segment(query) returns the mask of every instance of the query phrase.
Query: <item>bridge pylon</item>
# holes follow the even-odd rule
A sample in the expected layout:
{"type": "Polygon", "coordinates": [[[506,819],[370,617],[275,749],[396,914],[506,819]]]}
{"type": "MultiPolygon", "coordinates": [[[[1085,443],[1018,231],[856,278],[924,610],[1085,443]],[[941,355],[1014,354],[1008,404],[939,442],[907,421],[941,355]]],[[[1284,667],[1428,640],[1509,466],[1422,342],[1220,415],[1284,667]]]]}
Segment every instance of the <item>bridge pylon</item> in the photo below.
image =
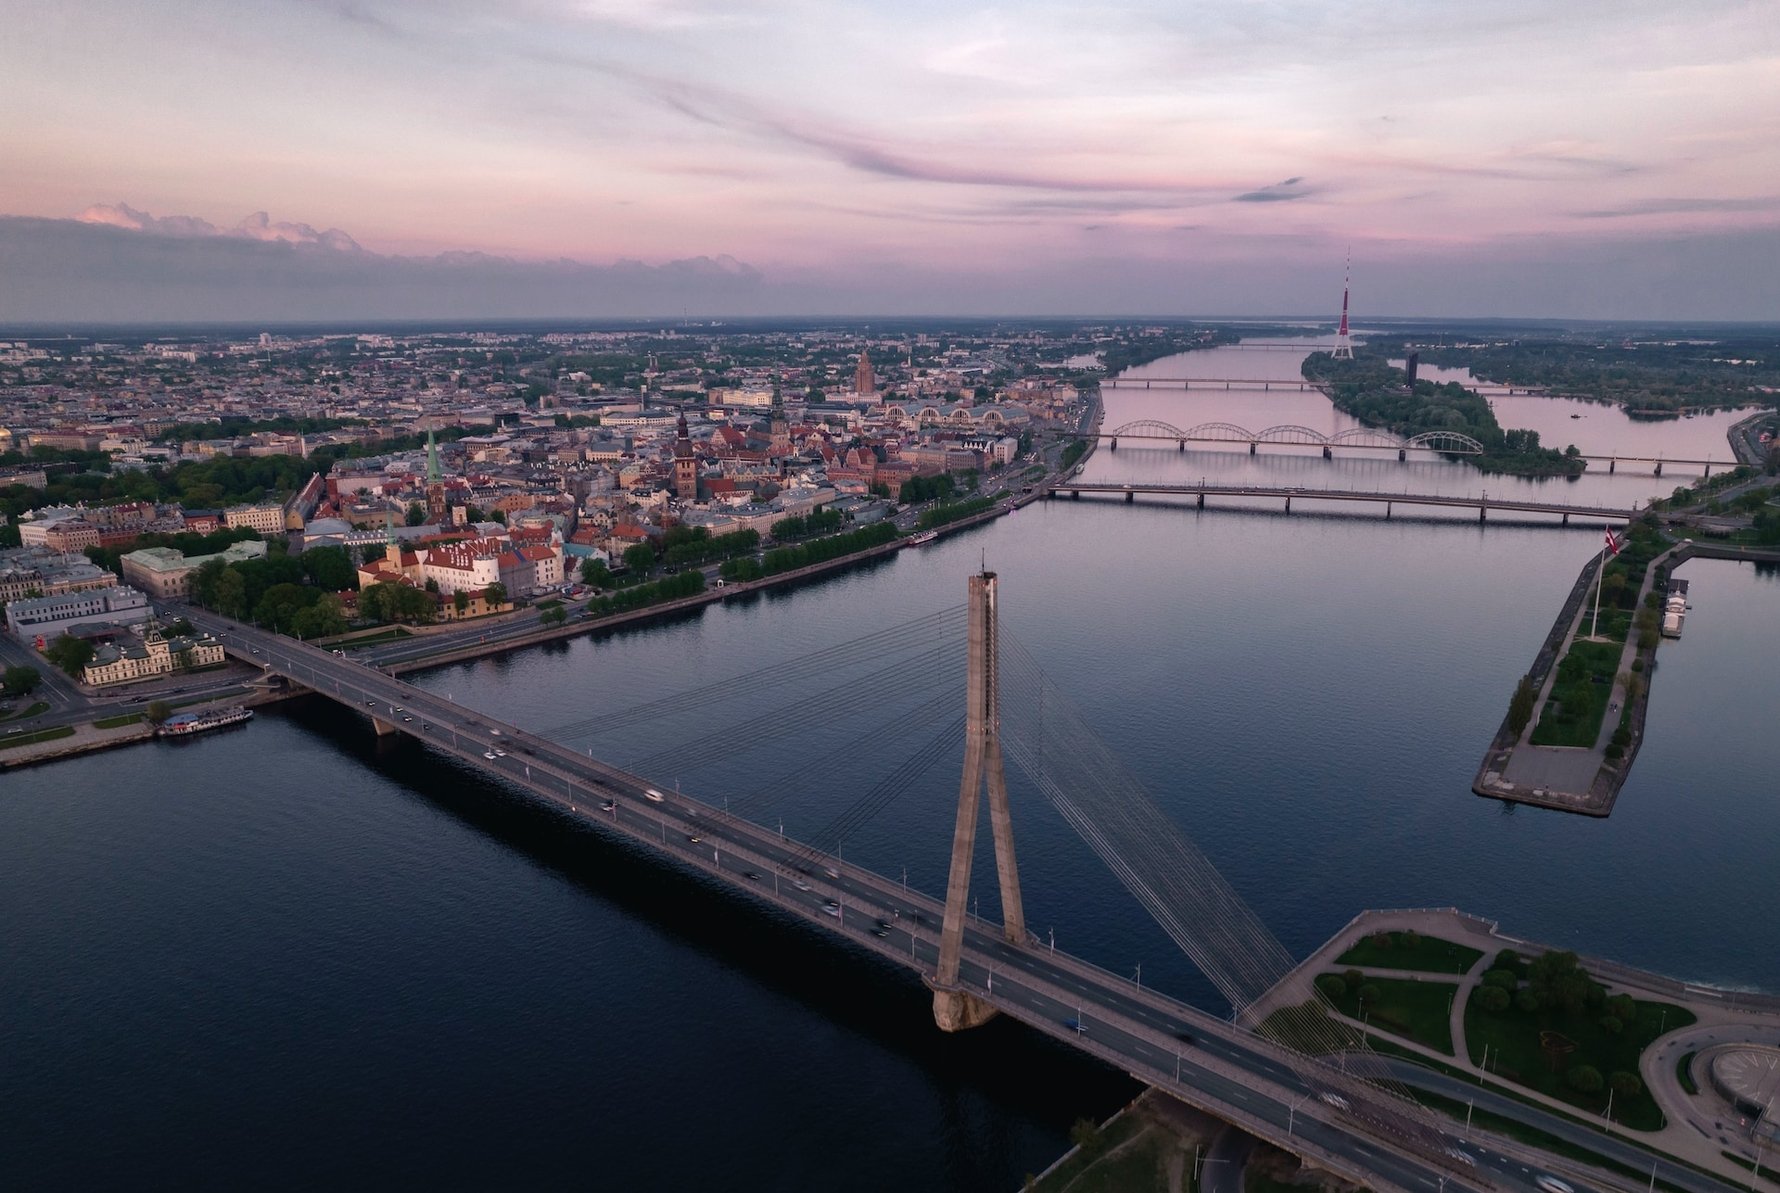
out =
{"type": "Polygon", "coordinates": [[[934,992],[934,1017],[941,1030],[956,1031],[979,1025],[997,1014],[994,1008],[960,988],[958,982],[981,792],[986,785],[1000,891],[1004,936],[1010,942],[1023,945],[1027,939],[1000,740],[997,591],[997,575],[988,571],[969,577],[967,708],[964,761],[937,968],[929,983],[934,992]]]}

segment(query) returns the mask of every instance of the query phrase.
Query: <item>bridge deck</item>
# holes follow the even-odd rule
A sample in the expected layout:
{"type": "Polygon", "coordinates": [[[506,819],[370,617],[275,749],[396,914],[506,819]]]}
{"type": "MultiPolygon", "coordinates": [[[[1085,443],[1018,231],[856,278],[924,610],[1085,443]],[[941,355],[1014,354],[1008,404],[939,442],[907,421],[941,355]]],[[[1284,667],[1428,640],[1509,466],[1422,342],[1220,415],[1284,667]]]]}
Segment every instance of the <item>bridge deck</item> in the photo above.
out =
{"type": "MultiPolygon", "coordinates": [[[[937,960],[941,902],[854,864],[827,858],[778,832],[685,796],[655,790],[645,780],[343,657],[196,610],[182,610],[194,623],[216,635],[229,653],[310,688],[588,821],[842,939],[930,978],[937,960]]],[[[1003,941],[997,925],[972,920],[967,925],[960,987],[1003,1012],[1335,1173],[1380,1190],[1530,1188],[1525,1152],[1502,1140],[1498,1153],[1467,1145],[1481,1160],[1476,1168],[1411,1152],[1316,1098],[1304,1075],[1305,1059],[1234,1025],[1034,941],[1020,947],[1003,941]],[[1066,1027],[1068,1019],[1084,1023],[1085,1032],[1066,1027]]]]}
{"type": "Polygon", "coordinates": [[[1069,482],[1056,486],[1054,493],[1135,494],[1242,497],[1360,502],[1554,514],[1595,519],[1629,521],[1639,515],[1636,509],[1543,502],[1521,499],[1308,488],[1292,486],[1239,486],[1215,484],[1090,483],[1069,482]]]}

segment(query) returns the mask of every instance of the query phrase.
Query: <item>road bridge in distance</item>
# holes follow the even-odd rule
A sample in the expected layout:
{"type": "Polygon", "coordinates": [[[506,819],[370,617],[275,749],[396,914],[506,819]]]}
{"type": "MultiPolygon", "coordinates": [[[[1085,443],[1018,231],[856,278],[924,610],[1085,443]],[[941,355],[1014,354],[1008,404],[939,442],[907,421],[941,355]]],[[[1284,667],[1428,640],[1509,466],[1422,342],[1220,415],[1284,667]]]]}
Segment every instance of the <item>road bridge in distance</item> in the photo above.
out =
{"type": "Polygon", "coordinates": [[[1549,502],[1510,497],[1469,496],[1308,488],[1297,486],[1261,486],[1208,483],[1141,483],[1068,481],[1050,490],[1052,498],[1066,494],[1076,501],[1084,494],[1121,496],[1129,504],[1140,495],[1196,498],[1196,508],[1205,509],[1207,497],[1283,500],[1285,512],[1291,512],[1293,502],[1358,502],[1384,505],[1387,518],[1396,505],[1476,509],[1480,523],[1486,521],[1490,511],[1557,515],[1566,526],[1573,516],[1591,527],[1603,521],[1628,522],[1640,515],[1637,509],[1549,502]]]}
{"type": "MultiPolygon", "coordinates": [[[[548,804],[896,965],[912,969],[930,982],[939,968],[944,903],[853,863],[819,854],[780,833],[636,776],[342,656],[195,609],[179,611],[218,639],[228,653],[362,713],[384,734],[404,733],[548,804]]],[[[1031,937],[1017,944],[1004,938],[1001,927],[970,916],[962,923],[954,991],[1015,1019],[1350,1180],[1393,1193],[1431,1193],[1436,1189],[1532,1189],[1528,1164],[1542,1162],[1536,1154],[1499,1154],[1469,1145],[1477,1165],[1441,1164],[1387,1136],[1367,1132],[1340,1097],[1326,1101],[1303,1076],[1303,1055],[1031,937]]]]}

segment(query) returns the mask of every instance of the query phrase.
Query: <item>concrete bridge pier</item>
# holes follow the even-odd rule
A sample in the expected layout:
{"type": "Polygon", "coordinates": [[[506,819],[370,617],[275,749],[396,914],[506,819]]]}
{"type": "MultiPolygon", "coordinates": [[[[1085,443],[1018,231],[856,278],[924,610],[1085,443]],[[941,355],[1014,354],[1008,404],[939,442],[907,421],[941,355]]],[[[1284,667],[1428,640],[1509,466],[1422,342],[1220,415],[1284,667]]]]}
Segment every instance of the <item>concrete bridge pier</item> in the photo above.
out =
{"type": "Polygon", "coordinates": [[[1480,505],[1479,510],[1479,520],[1480,524],[1487,522],[1487,505],[1480,505]]]}
{"type": "Polygon", "coordinates": [[[1288,494],[1285,499],[1285,503],[1284,512],[1289,514],[1291,511],[1291,498],[1288,494]]]}
{"type": "Polygon", "coordinates": [[[1183,453],[1185,449],[1185,439],[1177,440],[1177,451],[1183,453]]]}
{"type": "Polygon", "coordinates": [[[1134,502],[1135,491],[1127,488],[1125,495],[1125,504],[1133,504],[1134,502]]]}
{"type": "Polygon", "coordinates": [[[1398,456],[1399,462],[1406,462],[1406,448],[1398,448],[1398,456]]]}
{"type": "Polygon", "coordinates": [[[1004,940],[1023,947],[1027,941],[999,734],[999,654],[996,574],[986,572],[969,577],[966,746],[936,970],[927,983],[934,992],[934,1019],[942,1030],[955,1031],[977,1026],[996,1014],[995,1009],[959,988],[962,944],[981,794],[986,787],[1002,911],[1004,940]]]}
{"type": "Polygon", "coordinates": [[[1386,504],[1386,519],[1390,520],[1392,516],[1392,503],[1387,501],[1386,504]]]}
{"type": "Polygon", "coordinates": [[[1257,455],[1258,443],[1252,440],[1249,444],[1249,455],[1257,455]]]}
{"type": "Polygon", "coordinates": [[[1561,525],[1568,526],[1570,516],[1567,512],[1562,515],[1561,525]]]}
{"type": "Polygon", "coordinates": [[[1610,475],[1615,473],[1616,469],[1616,458],[1610,459],[1609,466],[1609,471],[1610,475]]]}
{"type": "Polygon", "coordinates": [[[1116,452],[1118,445],[1118,440],[1116,436],[1112,438],[1111,437],[1109,450],[1116,452]]]}
{"type": "Polygon", "coordinates": [[[373,728],[378,737],[388,736],[397,733],[398,729],[395,725],[376,717],[372,717],[373,728]]]}
{"type": "Polygon", "coordinates": [[[1704,477],[1710,477],[1710,462],[1708,459],[1705,463],[1702,475],[1704,477]]]}
{"type": "Polygon", "coordinates": [[[1332,459],[1332,447],[1325,444],[1322,448],[1322,455],[1324,459],[1332,459]]]}
{"type": "Polygon", "coordinates": [[[1655,465],[1654,475],[1661,478],[1662,472],[1662,462],[1659,458],[1655,465]]]}
{"type": "Polygon", "coordinates": [[[1071,490],[1071,496],[1072,500],[1080,501],[1080,489],[1077,490],[1071,490]]]}
{"type": "Polygon", "coordinates": [[[1197,508],[1201,510],[1205,509],[1205,494],[1202,490],[1197,496],[1197,508]]]}

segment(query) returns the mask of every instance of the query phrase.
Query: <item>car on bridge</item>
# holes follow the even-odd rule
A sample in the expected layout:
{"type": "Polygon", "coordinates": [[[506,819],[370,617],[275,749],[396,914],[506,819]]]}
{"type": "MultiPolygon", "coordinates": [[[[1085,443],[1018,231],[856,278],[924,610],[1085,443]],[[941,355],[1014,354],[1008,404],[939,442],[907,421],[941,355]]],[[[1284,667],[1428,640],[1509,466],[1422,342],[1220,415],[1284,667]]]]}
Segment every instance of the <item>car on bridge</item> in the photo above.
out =
{"type": "Polygon", "coordinates": [[[1071,1018],[1063,1021],[1063,1026],[1079,1035],[1083,1035],[1087,1034],[1087,1025],[1078,1019],[1071,1018]]]}
{"type": "Polygon", "coordinates": [[[645,788],[643,793],[646,799],[658,803],[663,802],[665,797],[661,792],[653,788],[645,788]]]}

